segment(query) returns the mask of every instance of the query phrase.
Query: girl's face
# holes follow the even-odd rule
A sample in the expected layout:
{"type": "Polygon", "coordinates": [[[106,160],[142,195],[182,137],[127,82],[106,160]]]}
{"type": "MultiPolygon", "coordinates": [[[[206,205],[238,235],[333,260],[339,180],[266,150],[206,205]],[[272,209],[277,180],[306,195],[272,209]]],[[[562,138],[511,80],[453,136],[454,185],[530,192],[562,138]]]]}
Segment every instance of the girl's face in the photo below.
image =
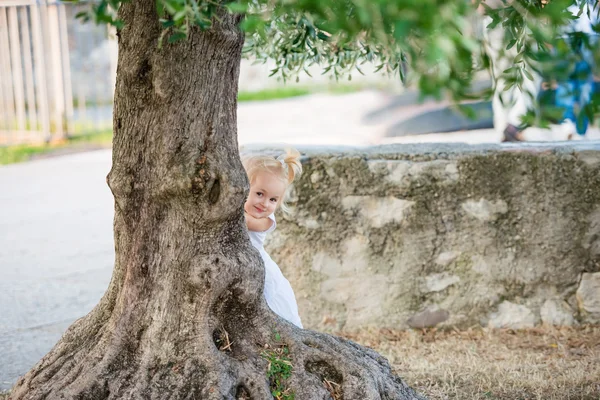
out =
{"type": "Polygon", "coordinates": [[[245,212],[254,218],[259,219],[266,218],[275,211],[276,207],[283,198],[286,187],[285,183],[280,179],[267,171],[258,172],[250,186],[250,193],[244,207],[245,212]]]}

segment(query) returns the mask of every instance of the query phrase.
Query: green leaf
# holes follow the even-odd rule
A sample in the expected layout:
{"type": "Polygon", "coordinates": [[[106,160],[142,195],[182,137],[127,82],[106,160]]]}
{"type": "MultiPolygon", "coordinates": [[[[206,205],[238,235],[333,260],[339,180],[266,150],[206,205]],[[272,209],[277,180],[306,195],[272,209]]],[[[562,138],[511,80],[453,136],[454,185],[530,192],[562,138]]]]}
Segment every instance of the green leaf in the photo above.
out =
{"type": "Polygon", "coordinates": [[[250,32],[261,31],[265,24],[264,23],[260,17],[251,15],[246,15],[244,19],[241,23],[240,26],[243,31],[250,32]]]}
{"type": "Polygon", "coordinates": [[[175,23],[173,20],[160,19],[161,24],[164,29],[172,27],[176,24],[175,23]]]}
{"type": "Polygon", "coordinates": [[[176,32],[171,35],[170,35],[167,42],[171,44],[184,39],[188,37],[187,36],[185,33],[181,32],[176,32]]]}
{"type": "Polygon", "coordinates": [[[503,88],[504,93],[505,92],[509,90],[515,86],[516,82],[507,82],[503,88]]]}
{"type": "Polygon", "coordinates": [[[80,19],[84,23],[89,21],[90,19],[90,15],[89,11],[80,11],[82,12],[78,12],[75,17],[76,19],[80,19]]]}
{"type": "Polygon", "coordinates": [[[185,9],[181,9],[183,10],[180,10],[173,15],[173,19],[175,23],[176,24],[177,24],[185,18],[187,14],[187,10],[185,9]]]}
{"type": "Polygon", "coordinates": [[[112,21],[112,25],[118,30],[121,30],[124,26],[124,22],[122,20],[118,19],[112,21]]]}
{"type": "Polygon", "coordinates": [[[330,40],[331,35],[329,35],[322,31],[319,31],[317,34],[317,38],[323,41],[327,41],[330,40]]]}
{"type": "Polygon", "coordinates": [[[397,39],[401,39],[405,38],[408,34],[411,28],[411,24],[410,21],[406,20],[399,20],[395,25],[394,33],[394,37],[397,39]]]}
{"type": "Polygon", "coordinates": [[[514,61],[515,63],[519,63],[523,61],[523,59],[524,53],[519,53],[519,55],[518,53],[516,57],[515,55],[514,61]]]}
{"type": "Polygon", "coordinates": [[[174,15],[179,9],[177,4],[175,1],[171,0],[161,0],[163,1],[163,5],[164,7],[170,15],[174,15]]]}
{"type": "Polygon", "coordinates": [[[508,50],[512,48],[517,42],[517,40],[516,39],[512,39],[507,45],[505,49],[508,50]]]}
{"type": "Polygon", "coordinates": [[[244,4],[236,2],[232,2],[234,3],[230,3],[225,6],[231,13],[243,14],[247,12],[248,10],[248,4],[244,4]]]}

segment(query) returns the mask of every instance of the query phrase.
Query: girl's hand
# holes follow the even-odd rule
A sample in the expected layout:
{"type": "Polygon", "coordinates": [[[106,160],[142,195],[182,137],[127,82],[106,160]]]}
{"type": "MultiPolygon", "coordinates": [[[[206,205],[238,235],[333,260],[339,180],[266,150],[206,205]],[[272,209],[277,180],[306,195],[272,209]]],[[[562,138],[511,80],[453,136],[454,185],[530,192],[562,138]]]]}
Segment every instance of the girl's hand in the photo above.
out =
{"type": "Polygon", "coordinates": [[[263,232],[267,230],[271,227],[273,223],[270,218],[263,218],[259,219],[255,218],[248,214],[249,213],[244,212],[246,223],[248,230],[256,232],[263,232]]]}

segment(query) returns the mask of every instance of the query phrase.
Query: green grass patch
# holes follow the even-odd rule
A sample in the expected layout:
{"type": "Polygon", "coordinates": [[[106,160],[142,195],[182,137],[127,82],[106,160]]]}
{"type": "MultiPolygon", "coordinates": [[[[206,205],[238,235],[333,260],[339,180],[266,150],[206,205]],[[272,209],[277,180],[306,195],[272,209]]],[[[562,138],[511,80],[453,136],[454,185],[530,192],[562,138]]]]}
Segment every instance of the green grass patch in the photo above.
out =
{"type": "Polygon", "coordinates": [[[24,145],[17,145],[19,146],[0,147],[0,165],[3,165],[21,162],[29,160],[31,157],[37,154],[41,154],[48,151],[51,146],[42,145],[38,146],[24,145]]]}
{"type": "Polygon", "coordinates": [[[68,143],[76,144],[81,143],[93,144],[104,145],[108,147],[112,145],[112,141],[113,135],[112,129],[106,129],[106,130],[96,133],[76,135],[73,136],[68,139],[68,143]]]}
{"type": "Polygon", "coordinates": [[[302,96],[307,95],[313,93],[308,88],[296,87],[285,87],[279,88],[268,89],[257,91],[240,91],[238,94],[238,102],[255,101],[260,101],[281,99],[302,96]]]}
{"type": "Polygon", "coordinates": [[[106,147],[110,147],[112,143],[112,130],[107,130],[96,133],[81,135],[73,135],[64,142],[35,145],[21,145],[0,147],[0,165],[4,165],[9,164],[27,161],[36,156],[58,152],[68,149],[75,151],[106,147]]]}
{"type": "Polygon", "coordinates": [[[238,102],[275,100],[303,96],[318,93],[341,94],[346,94],[359,91],[373,86],[367,86],[359,84],[348,84],[333,83],[317,86],[287,86],[256,91],[240,91],[238,94],[238,102]]]}

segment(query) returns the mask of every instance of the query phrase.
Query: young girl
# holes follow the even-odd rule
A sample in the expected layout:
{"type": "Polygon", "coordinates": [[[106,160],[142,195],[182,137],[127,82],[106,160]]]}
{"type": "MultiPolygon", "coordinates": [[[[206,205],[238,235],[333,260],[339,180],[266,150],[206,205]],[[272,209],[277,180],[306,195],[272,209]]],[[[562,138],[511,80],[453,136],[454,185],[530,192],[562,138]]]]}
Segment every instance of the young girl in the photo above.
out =
{"type": "Polygon", "coordinates": [[[250,156],[243,159],[243,164],[250,182],[250,193],[244,206],[245,216],[250,238],[253,245],[259,252],[265,265],[265,286],[264,293],[268,305],[277,314],[301,328],[302,324],[298,312],[295,296],[289,281],[285,278],[277,265],[270,257],[263,246],[266,235],[274,230],[276,226],[274,213],[277,208],[281,208],[285,212],[289,212],[284,202],[288,187],[300,174],[302,170],[298,152],[291,150],[277,158],[269,156],[250,156]]]}

